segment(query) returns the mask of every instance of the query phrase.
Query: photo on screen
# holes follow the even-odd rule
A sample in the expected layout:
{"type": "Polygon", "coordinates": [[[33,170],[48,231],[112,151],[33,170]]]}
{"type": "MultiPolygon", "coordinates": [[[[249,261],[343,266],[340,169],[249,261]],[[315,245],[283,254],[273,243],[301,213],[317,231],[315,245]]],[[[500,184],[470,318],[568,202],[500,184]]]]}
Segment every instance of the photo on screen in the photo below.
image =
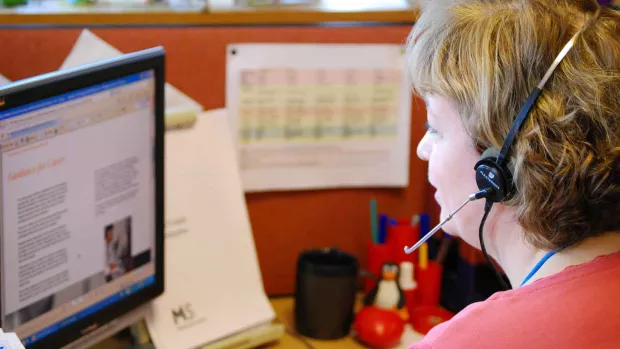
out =
{"type": "Polygon", "coordinates": [[[131,216],[126,217],[106,226],[104,230],[106,265],[105,273],[106,281],[109,282],[120,277],[133,269],[133,262],[131,252],[131,216]]]}

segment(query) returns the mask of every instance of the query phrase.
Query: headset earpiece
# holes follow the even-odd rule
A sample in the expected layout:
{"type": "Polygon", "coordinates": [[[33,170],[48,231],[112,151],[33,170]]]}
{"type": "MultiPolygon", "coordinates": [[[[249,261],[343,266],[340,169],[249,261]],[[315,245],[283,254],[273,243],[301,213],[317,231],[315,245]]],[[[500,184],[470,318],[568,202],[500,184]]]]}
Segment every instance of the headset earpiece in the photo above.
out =
{"type": "Polygon", "coordinates": [[[486,190],[491,189],[492,194],[487,197],[488,200],[495,202],[500,202],[505,201],[513,195],[514,191],[514,186],[512,182],[512,173],[506,166],[498,165],[497,162],[497,158],[500,153],[499,149],[491,147],[484,151],[480,159],[476,164],[474,168],[476,173],[475,177],[479,190],[486,190]]]}
{"type": "Polygon", "coordinates": [[[483,153],[482,152],[481,159],[492,159],[494,163],[497,159],[500,153],[500,151],[498,148],[492,147],[491,148],[487,148],[483,153]]]}

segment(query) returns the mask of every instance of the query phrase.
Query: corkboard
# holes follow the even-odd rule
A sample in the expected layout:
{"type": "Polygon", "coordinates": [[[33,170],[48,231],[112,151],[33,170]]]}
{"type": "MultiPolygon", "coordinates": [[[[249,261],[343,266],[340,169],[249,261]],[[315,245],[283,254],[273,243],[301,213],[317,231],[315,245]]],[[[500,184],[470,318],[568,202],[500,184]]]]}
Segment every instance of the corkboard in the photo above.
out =
{"type": "MultiPolygon", "coordinates": [[[[380,211],[396,216],[404,217],[423,212],[430,212],[436,217],[436,208],[427,183],[426,164],[417,158],[414,150],[424,131],[425,111],[421,102],[417,99],[412,103],[410,186],[403,189],[354,189],[250,194],[246,196],[260,265],[266,291],[270,295],[291,294],[294,290],[295,267],[298,254],[305,249],[335,246],[355,254],[363,267],[366,261],[366,245],[370,238],[370,227],[368,210],[370,197],[376,197],[380,211]]],[[[187,27],[95,28],[92,32],[125,53],[160,45],[167,50],[167,80],[203,105],[207,109],[225,107],[225,46],[230,43],[267,42],[292,43],[403,43],[410,29],[409,25],[353,27],[187,27]]],[[[24,78],[58,69],[80,33],[80,28],[61,28],[57,29],[0,29],[0,73],[13,80],[24,78]]]]}

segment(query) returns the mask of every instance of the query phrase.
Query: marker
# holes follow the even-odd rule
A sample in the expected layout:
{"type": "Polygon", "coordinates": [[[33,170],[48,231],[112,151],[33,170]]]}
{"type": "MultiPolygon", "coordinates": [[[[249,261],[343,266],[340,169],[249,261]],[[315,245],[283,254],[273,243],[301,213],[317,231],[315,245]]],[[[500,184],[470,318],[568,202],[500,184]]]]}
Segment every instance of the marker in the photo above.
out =
{"type": "Polygon", "coordinates": [[[377,203],[375,198],[372,198],[370,202],[370,208],[371,228],[372,238],[374,243],[377,244],[378,242],[378,230],[377,215],[378,217],[377,210],[377,203]]]}
{"type": "Polygon", "coordinates": [[[419,251],[419,265],[422,270],[426,270],[428,266],[428,247],[427,243],[424,243],[420,246],[419,251]]]}
{"type": "Polygon", "coordinates": [[[437,254],[436,262],[442,266],[447,256],[452,240],[450,236],[451,235],[445,234],[441,243],[439,250],[437,254]]]}
{"type": "Polygon", "coordinates": [[[420,215],[413,215],[411,218],[411,226],[417,226],[420,222],[420,215]]]}
{"type": "Polygon", "coordinates": [[[420,227],[420,238],[427,234],[430,230],[430,218],[429,214],[425,213],[422,213],[418,218],[418,223],[420,227]]]}

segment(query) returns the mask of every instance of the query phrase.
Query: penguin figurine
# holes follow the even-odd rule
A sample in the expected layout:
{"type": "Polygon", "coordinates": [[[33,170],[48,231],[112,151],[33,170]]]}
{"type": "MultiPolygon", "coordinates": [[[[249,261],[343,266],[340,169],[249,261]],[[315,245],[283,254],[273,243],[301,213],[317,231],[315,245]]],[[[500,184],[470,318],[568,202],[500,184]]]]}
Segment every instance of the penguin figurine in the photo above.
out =
{"type": "Polygon", "coordinates": [[[398,279],[400,271],[398,265],[390,262],[383,265],[379,279],[375,285],[364,298],[364,303],[367,307],[373,305],[379,308],[396,311],[401,318],[406,321],[409,316],[406,305],[406,297],[400,286],[398,279]]]}

